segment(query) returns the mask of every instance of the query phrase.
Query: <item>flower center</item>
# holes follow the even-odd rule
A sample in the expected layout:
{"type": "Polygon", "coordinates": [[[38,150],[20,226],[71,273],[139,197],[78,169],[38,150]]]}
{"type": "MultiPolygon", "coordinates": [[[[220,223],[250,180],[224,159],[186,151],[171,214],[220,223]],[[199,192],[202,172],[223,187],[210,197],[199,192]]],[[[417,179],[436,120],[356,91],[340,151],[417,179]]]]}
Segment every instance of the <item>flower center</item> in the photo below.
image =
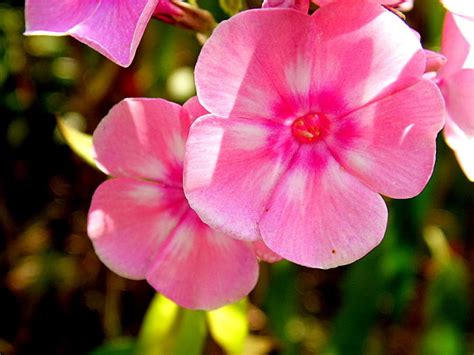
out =
{"type": "Polygon", "coordinates": [[[327,119],[325,115],[321,113],[312,113],[298,118],[293,122],[291,127],[293,136],[298,142],[303,143],[313,143],[321,139],[324,127],[326,124],[327,119]]]}

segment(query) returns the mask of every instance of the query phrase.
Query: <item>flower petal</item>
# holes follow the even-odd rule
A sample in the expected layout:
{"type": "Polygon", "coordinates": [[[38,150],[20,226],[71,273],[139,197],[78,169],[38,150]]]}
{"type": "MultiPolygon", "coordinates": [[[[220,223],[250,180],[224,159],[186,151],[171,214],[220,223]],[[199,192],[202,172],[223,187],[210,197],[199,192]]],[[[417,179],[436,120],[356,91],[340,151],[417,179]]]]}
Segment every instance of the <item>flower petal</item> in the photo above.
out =
{"type": "Polygon", "coordinates": [[[182,217],[189,209],[181,189],[175,188],[167,188],[154,183],[125,178],[118,178],[109,180],[101,184],[93,195],[88,217],[88,234],[92,241],[97,254],[106,266],[121,276],[133,279],[141,279],[145,278],[150,267],[160,246],[177,225],[182,217]]]}
{"type": "Polygon", "coordinates": [[[408,89],[403,90],[353,112],[339,121],[334,122],[334,134],[327,141],[328,146],[335,157],[348,172],[358,177],[362,182],[375,191],[394,198],[407,198],[415,196],[423,189],[431,175],[434,166],[436,146],[436,137],[444,123],[444,104],[439,91],[435,84],[428,80],[424,80],[408,89]]]}
{"type": "Polygon", "coordinates": [[[444,132],[445,139],[447,144],[454,150],[456,157],[463,171],[466,176],[470,181],[474,182],[474,136],[469,136],[463,131],[452,121],[448,120],[445,127],[444,132]]]}
{"type": "Polygon", "coordinates": [[[263,241],[264,240],[259,240],[252,242],[253,247],[256,255],[259,260],[262,260],[269,263],[274,263],[279,261],[283,259],[282,257],[270,249],[263,241]]]}
{"type": "Polygon", "coordinates": [[[323,144],[316,145],[302,145],[295,157],[290,168],[280,181],[259,224],[263,239],[269,248],[290,261],[306,266],[326,269],[350,263],[362,257],[380,243],[385,231],[387,219],[387,210],[383,199],[376,193],[370,190],[340,167],[323,144]]]}
{"type": "Polygon", "coordinates": [[[63,35],[67,34],[69,30],[80,23],[94,12],[98,5],[97,0],[26,0],[25,5],[25,17],[26,35],[63,35]]]}
{"type": "Polygon", "coordinates": [[[441,83],[441,88],[446,101],[447,112],[450,120],[454,121],[459,128],[464,131],[467,136],[474,137],[474,69],[461,69],[441,83]]]}
{"type": "Polygon", "coordinates": [[[416,34],[399,18],[379,5],[363,2],[350,2],[352,3],[336,2],[322,7],[314,14],[316,25],[320,30],[315,44],[318,50],[313,77],[320,84],[313,98],[313,111],[336,115],[344,114],[360,107],[374,100],[411,85],[418,81],[424,73],[426,62],[425,56],[416,34]]]}
{"type": "Polygon", "coordinates": [[[111,60],[122,66],[127,67],[132,61],[143,34],[156,6],[158,0],[153,0],[115,1],[111,2],[102,0],[99,4],[94,13],[77,26],[70,30],[70,34],[77,39],[93,48],[111,60]]]}
{"type": "Polygon", "coordinates": [[[247,295],[255,286],[258,276],[258,264],[250,244],[227,237],[212,230],[202,222],[193,211],[189,210],[189,212],[170,237],[166,244],[161,250],[148,273],[147,280],[157,290],[184,307],[196,309],[213,309],[238,300],[247,295]]]}
{"type": "Polygon", "coordinates": [[[189,128],[189,118],[180,114],[182,109],[179,105],[160,99],[125,99],[112,108],[108,114],[101,122],[94,133],[93,139],[97,162],[103,171],[110,175],[117,176],[139,177],[159,181],[165,184],[182,187],[182,169],[185,141],[189,128]]]}
{"type": "Polygon", "coordinates": [[[237,118],[225,119],[208,115],[200,118],[192,125],[186,146],[184,178],[184,189],[190,205],[199,215],[204,222],[217,229],[238,239],[253,240],[259,239],[257,223],[275,184],[297,148],[297,144],[291,138],[291,129],[268,120],[250,120],[237,118]]]}
{"type": "Polygon", "coordinates": [[[188,118],[191,123],[193,122],[200,117],[209,113],[201,104],[198,99],[196,95],[186,101],[183,105],[183,113],[184,113],[190,116],[188,118]]]}
{"type": "Polygon", "coordinates": [[[412,84],[421,78],[425,68],[425,57],[418,39],[404,22],[378,5],[364,2],[359,4],[342,4],[338,2],[320,8],[312,17],[290,9],[262,9],[240,13],[219,26],[203,48],[196,67],[196,87],[201,102],[211,113],[223,116],[235,116],[249,118],[262,117],[279,120],[296,117],[312,112],[322,112],[329,115],[341,115],[362,106],[377,97],[383,96],[412,84]]]}
{"type": "Polygon", "coordinates": [[[302,12],[307,14],[309,10],[310,2],[309,0],[264,0],[262,4],[262,8],[291,8],[302,12]]]}
{"type": "Polygon", "coordinates": [[[195,73],[198,96],[203,106],[215,115],[223,116],[280,118],[293,113],[295,106],[294,102],[295,98],[287,79],[300,91],[305,91],[301,94],[307,97],[310,80],[307,73],[313,60],[311,43],[316,34],[311,26],[311,16],[295,10],[274,8],[272,9],[259,9],[244,11],[221,23],[203,47],[197,63],[195,73]],[[302,54],[295,56],[295,50],[301,43],[305,47],[301,48],[302,54]],[[296,57],[301,67],[292,68],[296,57]],[[285,63],[290,63],[285,75],[285,63]]]}
{"type": "Polygon", "coordinates": [[[439,72],[439,77],[442,78],[448,77],[462,68],[474,68],[474,20],[470,20],[447,12],[445,19],[443,30],[441,51],[447,58],[447,62],[439,72]]]}
{"type": "Polygon", "coordinates": [[[147,24],[152,15],[158,0],[110,1],[103,0],[99,1],[55,0],[48,1],[44,0],[26,0],[26,35],[39,35],[43,34],[54,35],[71,35],[80,41],[88,45],[119,65],[127,67],[132,61],[147,24]]]}
{"type": "Polygon", "coordinates": [[[469,18],[474,19],[474,2],[471,0],[441,0],[442,4],[444,5],[447,10],[458,15],[464,16],[469,18]]]}
{"type": "Polygon", "coordinates": [[[474,100],[474,69],[463,69],[452,75],[441,82],[441,88],[445,97],[448,116],[444,132],[445,139],[448,145],[455,151],[458,161],[469,180],[474,181],[474,108],[473,104],[474,100]]]}

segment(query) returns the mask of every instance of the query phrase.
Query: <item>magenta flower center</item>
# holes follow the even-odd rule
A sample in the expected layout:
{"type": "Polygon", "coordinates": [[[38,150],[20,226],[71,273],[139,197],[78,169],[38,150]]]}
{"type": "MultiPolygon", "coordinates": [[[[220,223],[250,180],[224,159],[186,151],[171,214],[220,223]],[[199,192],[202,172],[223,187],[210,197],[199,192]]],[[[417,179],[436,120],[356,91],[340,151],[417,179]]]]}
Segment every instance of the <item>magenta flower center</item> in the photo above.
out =
{"type": "Polygon", "coordinates": [[[321,139],[326,127],[328,123],[328,119],[324,114],[320,113],[312,113],[298,118],[293,122],[291,127],[294,138],[299,142],[304,144],[317,142],[321,139]]]}

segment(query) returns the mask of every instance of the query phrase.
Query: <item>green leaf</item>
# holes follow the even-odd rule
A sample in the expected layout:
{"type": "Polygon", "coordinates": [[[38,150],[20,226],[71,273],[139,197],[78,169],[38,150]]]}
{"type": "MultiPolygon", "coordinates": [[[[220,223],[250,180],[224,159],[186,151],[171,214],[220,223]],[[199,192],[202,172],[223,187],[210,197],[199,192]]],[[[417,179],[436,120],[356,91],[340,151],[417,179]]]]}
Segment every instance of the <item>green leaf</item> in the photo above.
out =
{"type": "Polygon", "coordinates": [[[206,337],[205,313],[201,311],[195,311],[183,309],[162,295],[157,294],[152,301],[146,314],[139,337],[137,348],[135,354],[144,355],[165,355],[169,354],[178,355],[201,355],[206,337]]]}
{"type": "Polygon", "coordinates": [[[219,0],[219,4],[220,6],[224,11],[226,13],[230,16],[232,16],[239,12],[243,8],[243,4],[242,0],[219,0]]]}
{"type": "Polygon", "coordinates": [[[206,331],[205,312],[182,309],[182,311],[179,329],[176,338],[176,342],[173,351],[170,353],[177,355],[200,355],[203,353],[203,349],[206,337],[206,331]]]}
{"type": "Polygon", "coordinates": [[[457,327],[449,323],[437,323],[429,329],[422,339],[420,354],[427,355],[460,355],[467,354],[467,350],[465,345],[466,341],[464,333],[457,327]]]}
{"type": "Polygon", "coordinates": [[[118,338],[104,344],[90,352],[89,351],[89,355],[128,355],[133,354],[135,349],[136,343],[134,339],[128,338],[118,338]]]}
{"type": "Polygon", "coordinates": [[[59,118],[57,120],[57,125],[58,129],[62,136],[65,140],[69,147],[81,158],[90,165],[95,168],[98,168],[94,160],[95,155],[92,140],[92,136],[79,131],[66,123],[63,119],[59,118]]]}
{"type": "Polygon", "coordinates": [[[245,340],[248,334],[248,324],[246,315],[247,303],[247,299],[244,299],[236,303],[225,306],[213,311],[207,312],[207,316],[210,332],[215,341],[225,350],[227,354],[239,354],[243,353],[245,340]]]}
{"type": "Polygon", "coordinates": [[[162,295],[156,294],[151,303],[148,309],[143,322],[138,341],[137,354],[165,354],[167,349],[171,348],[170,337],[168,335],[177,319],[179,308],[176,304],[162,295]]]}

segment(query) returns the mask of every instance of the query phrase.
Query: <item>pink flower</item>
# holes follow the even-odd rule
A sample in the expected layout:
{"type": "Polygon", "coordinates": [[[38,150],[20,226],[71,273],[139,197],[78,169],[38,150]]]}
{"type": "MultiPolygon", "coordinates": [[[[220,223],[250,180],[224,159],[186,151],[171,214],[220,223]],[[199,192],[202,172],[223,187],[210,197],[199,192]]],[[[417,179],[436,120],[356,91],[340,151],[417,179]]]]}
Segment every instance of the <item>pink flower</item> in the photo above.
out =
{"type": "Polygon", "coordinates": [[[205,112],[194,97],[182,107],[164,100],[154,99],[126,99],[115,106],[99,125],[93,136],[97,162],[103,171],[115,177],[100,185],[93,196],[88,219],[88,232],[98,256],[111,270],[124,277],[132,279],[145,279],[157,290],[184,307],[203,309],[215,308],[243,297],[254,287],[258,276],[258,264],[251,244],[226,237],[205,225],[188,205],[182,189],[182,170],[185,140],[192,120],[205,112]]]}
{"type": "Polygon", "coordinates": [[[369,3],[354,5],[335,3],[321,8],[311,16],[290,9],[262,9],[245,11],[222,23],[215,31],[203,48],[196,67],[196,84],[200,101],[211,114],[199,118],[191,128],[186,147],[184,186],[189,203],[206,223],[236,238],[250,241],[262,237],[267,246],[284,258],[309,267],[328,268],[353,262],[379,244],[386,228],[387,208],[379,193],[395,198],[410,198],[421,192],[431,175],[435,159],[435,139],[444,122],[443,100],[435,84],[422,78],[425,68],[425,55],[415,35],[401,20],[383,8],[369,3]]]}
{"type": "Polygon", "coordinates": [[[126,67],[130,65],[132,61],[147,24],[155,10],[164,13],[175,13],[176,9],[170,5],[169,0],[118,0],[114,1],[96,0],[26,0],[25,9],[26,35],[51,35],[56,36],[69,35],[88,45],[119,65],[126,67]]]}
{"type": "Polygon", "coordinates": [[[447,115],[446,125],[444,132],[446,142],[455,152],[458,161],[469,180],[474,181],[474,19],[447,13],[444,26],[442,46],[442,52],[447,58],[447,62],[438,74],[438,82],[446,101],[447,115]]]}

